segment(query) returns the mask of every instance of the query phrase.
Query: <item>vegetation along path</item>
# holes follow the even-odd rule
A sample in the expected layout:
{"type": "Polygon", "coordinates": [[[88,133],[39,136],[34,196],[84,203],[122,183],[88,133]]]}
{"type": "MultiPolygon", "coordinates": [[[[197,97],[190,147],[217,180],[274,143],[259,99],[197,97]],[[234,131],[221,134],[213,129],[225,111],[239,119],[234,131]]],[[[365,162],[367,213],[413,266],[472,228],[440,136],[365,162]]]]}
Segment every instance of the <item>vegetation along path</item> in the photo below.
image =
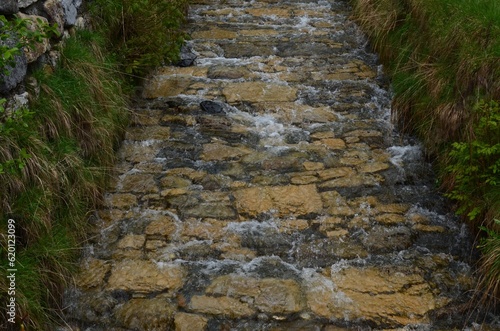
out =
{"type": "Polygon", "coordinates": [[[467,316],[462,312],[474,282],[468,259],[471,249],[466,229],[446,210],[444,200],[433,192],[433,180],[418,143],[397,136],[390,122],[390,94],[375,55],[367,51],[365,38],[349,19],[348,2],[337,0],[291,0],[229,1],[201,0],[191,6],[189,28],[192,38],[185,47],[183,66],[162,67],[148,80],[120,150],[115,179],[106,195],[106,202],[93,219],[94,232],[74,288],[68,295],[68,322],[86,330],[338,330],[345,328],[426,330],[432,328],[461,328],[467,316]]]}

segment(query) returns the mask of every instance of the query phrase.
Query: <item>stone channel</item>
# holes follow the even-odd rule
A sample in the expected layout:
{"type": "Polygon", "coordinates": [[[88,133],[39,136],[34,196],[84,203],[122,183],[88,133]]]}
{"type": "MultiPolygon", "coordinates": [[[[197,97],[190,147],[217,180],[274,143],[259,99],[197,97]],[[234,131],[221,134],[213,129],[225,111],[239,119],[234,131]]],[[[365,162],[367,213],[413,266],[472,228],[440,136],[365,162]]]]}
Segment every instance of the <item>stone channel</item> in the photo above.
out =
{"type": "Polygon", "coordinates": [[[460,328],[464,322],[463,310],[474,283],[467,230],[451,214],[444,199],[434,192],[434,179],[418,142],[399,136],[390,123],[391,90],[375,55],[369,52],[366,39],[349,17],[349,6],[344,0],[195,0],[191,6],[188,27],[191,38],[184,47],[182,63],[157,69],[145,84],[118,156],[113,178],[103,204],[91,220],[93,228],[79,274],[67,296],[67,319],[73,330],[118,331],[143,330],[425,330],[460,328]]]}

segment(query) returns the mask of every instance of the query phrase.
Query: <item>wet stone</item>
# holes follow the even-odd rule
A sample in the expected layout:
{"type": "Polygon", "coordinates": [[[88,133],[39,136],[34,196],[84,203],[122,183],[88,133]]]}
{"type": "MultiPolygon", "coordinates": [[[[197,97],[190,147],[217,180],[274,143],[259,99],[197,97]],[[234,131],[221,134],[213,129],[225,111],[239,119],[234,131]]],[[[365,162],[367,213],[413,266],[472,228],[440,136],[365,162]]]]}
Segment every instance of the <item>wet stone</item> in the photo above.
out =
{"type": "Polygon", "coordinates": [[[130,127],[126,131],[102,206],[90,219],[89,247],[74,289],[69,289],[68,317],[75,330],[93,328],[97,331],[166,330],[397,330],[458,329],[465,326],[455,316],[474,289],[473,268],[469,265],[471,246],[464,238],[463,229],[449,214],[444,202],[432,190],[432,173],[417,142],[395,133],[389,119],[391,96],[375,54],[368,53],[366,39],[352,21],[348,2],[304,0],[221,1],[194,0],[190,5],[186,31],[191,37],[181,49],[181,63],[158,68],[143,82],[141,98],[136,98],[130,127]]]}
{"type": "Polygon", "coordinates": [[[121,192],[149,193],[155,193],[159,191],[155,180],[154,175],[137,173],[137,174],[126,175],[121,181],[118,185],[121,192]]]}
{"type": "Polygon", "coordinates": [[[303,185],[297,186],[291,185],[289,186],[261,187],[250,188],[239,190],[234,193],[237,209],[240,214],[252,216],[257,216],[258,214],[272,210],[277,210],[278,215],[286,216],[292,214],[300,216],[321,212],[323,206],[320,195],[317,192],[315,185],[303,185]]]}
{"type": "Polygon", "coordinates": [[[207,325],[208,319],[201,315],[191,314],[179,312],[175,314],[175,319],[174,317],[175,325],[175,331],[187,331],[200,330],[204,330],[207,325]]]}
{"type": "Polygon", "coordinates": [[[83,270],[78,276],[76,280],[78,286],[84,289],[88,289],[101,286],[104,284],[104,280],[107,274],[111,270],[111,265],[105,261],[96,259],[88,259],[82,266],[83,270]]]}
{"type": "Polygon", "coordinates": [[[366,237],[363,242],[366,247],[372,251],[377,252],[387,252],[395,250],[398,251],[405,249],[411,246],[413,242],[411,230],[405,227],[394,227],[388,228],[380,226],[374,226],[368,233],[366,237]]]}
{"type": "Polygon", "coordinates": [[[115,264],[112,269],[110,277],[108,281],[107,289],[111,291],[122,290],[127,291],[131,291],[139,293],[149,293],[168,290],[174,291],[180,288],[184,282],[184,270],[181,266],[173,264],[162,264],[158,265],[152,262],[140,260],[123,260],[115,264]]]}
{"type": "Polygon", "coordinates": [[[294,88],[286,86],[260,82],[244,82],[240,83],[234,83],[224,88],[223,93],[228,103],[240,102],[244,101],[251,102],[282,102],[295,101],[297,92],[298,91],[294,88]]]}
{"type": "Polygon", "coordinates": [[[133,299],[116,309],[115,315],[119,323],[124,327],[128,329],[153,330],[168,329],[173,319],[173,315],[175,310],[175,306],[171,304],[166,300],[161,298],[156,298],[152,299],[133,299]]]}
{"type": "Polygon", "coordinates": [[[188,307],[192,311],[197,313],[201,313],[213,315],[221,315],[231,317],[231,318],[249,316],[254,315],[256,311],[247,305],[249,304],[243,303],[239,300],[233,298],[227,297],[222,297],[200,296],[197,295],[192,297],[188,307]]]}
{"type": "Polygon", "coordinates": [[[250,76],[251,72],[244,67],[234,67],[218,66],[214,66],[209,69],[207,74],[208,78],[215,79],[233,79],[233,80],[242,78],[250,76]]]}

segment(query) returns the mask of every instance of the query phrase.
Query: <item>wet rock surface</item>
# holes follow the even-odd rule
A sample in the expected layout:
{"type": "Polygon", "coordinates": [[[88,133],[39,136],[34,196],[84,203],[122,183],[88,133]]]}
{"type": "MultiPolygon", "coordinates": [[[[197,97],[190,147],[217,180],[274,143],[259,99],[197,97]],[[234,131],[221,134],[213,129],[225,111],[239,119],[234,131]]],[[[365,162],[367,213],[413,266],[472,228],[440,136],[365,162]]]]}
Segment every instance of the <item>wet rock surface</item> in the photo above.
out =
{"type": "Polygon", "coordinates": [[[464,227],[446,211],[445,201],[433,192],[433,175],[418,145],[396,135],[390,123],[390,95],[375,56],[365,50],[366,40],[348,19],[349,9],[344,1],[197,1],[191,6],[189,28],[193,38],[184,49],[183,64],[159,69],[147,82],[118,155],[119,159],[104,204],[92,220],[94,230],[74,288],[68,290],[68,322],[87,330],[356,330],[386,329],[429,330],[436,321],[449,328],[462,326],[461,303],[467,299],[474,282],[468,260],[471,250],[464,227]],[[436,320],[443,309],[456,312],[445,322],[436,320]]]}

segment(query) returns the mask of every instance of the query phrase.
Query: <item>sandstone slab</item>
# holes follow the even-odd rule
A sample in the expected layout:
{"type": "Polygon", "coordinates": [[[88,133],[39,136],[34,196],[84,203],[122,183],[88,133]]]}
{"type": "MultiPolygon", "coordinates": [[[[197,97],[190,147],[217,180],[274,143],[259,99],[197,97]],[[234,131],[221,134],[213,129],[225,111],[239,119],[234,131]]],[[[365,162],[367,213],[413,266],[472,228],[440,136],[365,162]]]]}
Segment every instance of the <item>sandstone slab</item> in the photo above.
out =
{"type": "Polygon", "coordinates": [[[199,315],[179,312],[175,314],[174,320],[175,326],[175,331],[198,331],[205,330],[208,320],[206,317],[199,315]]]}
{"type": "Polygon", "coordinates": [[[234,83],[229,85],[223,89],[223,93],[228,103],[242,102],[244,101],[253,103],[258,102],[286,102],[295,101],[297,94],[297,89],[295,88],[284,85],[280,85],[263,82],[243,82],[239,83],[234,83]]]}
{"type": "Polygon", "coordinates": [[[321,198],[316,189],[316,185],[294,185],[266,187],[254,187],[238,190],[233,193],[236,200],[236,206],[239,213],[253,217],[263,212],[274,211],[280,216],[294,215],[297,216],[318,213],[322,211],[323,204],[321,198]]]}
{"type": "Polygon", "coordinates": [[[234,298],[226,297],[214,297],[202,295],[197,295],[192,297],[188,307],[192,311],[197,313],[201,313],[213,315],[220,315],[227,316],[233,318],[243,317],[248,316],[255,314],[255,310],[249,307],[248,304],[242,302],[234,298]]]}
{"type": "Polygon", "coordinates": [[[286,280],[269,278],[261,279],[237,275],[225,275],[217,278],[207,289],[206,293],[236,297],[242,297],[246,296],[254,298],[254,305],[259,311],[276,314],[285,314],[298,312],[302,310],[305,304],[299,284],[293,280],[287,279],[286,280]]]}
{"type": "Polygon", "coordinates": [[[141,330],[165,330],[169,329],[173,316],[176,307],[165,299],[160,298],[148,299],[140,299],[132,299],[116,309],[115,314],[117,321],[124,327],[128,329],[141,330]]]}
{"type": "Polygon", "coordinates": [[[185,270],[181,266],[174,264],[161,264],[159,265],[149,261],[139,260],[123,260],[115,264],[112,269],[110,277],[108,281],[107,289],[111,291],[116,290],[132,291],[142,293],[148,293],[167,290],[174,291],[180,288],[184,283],[185,270]]]}

